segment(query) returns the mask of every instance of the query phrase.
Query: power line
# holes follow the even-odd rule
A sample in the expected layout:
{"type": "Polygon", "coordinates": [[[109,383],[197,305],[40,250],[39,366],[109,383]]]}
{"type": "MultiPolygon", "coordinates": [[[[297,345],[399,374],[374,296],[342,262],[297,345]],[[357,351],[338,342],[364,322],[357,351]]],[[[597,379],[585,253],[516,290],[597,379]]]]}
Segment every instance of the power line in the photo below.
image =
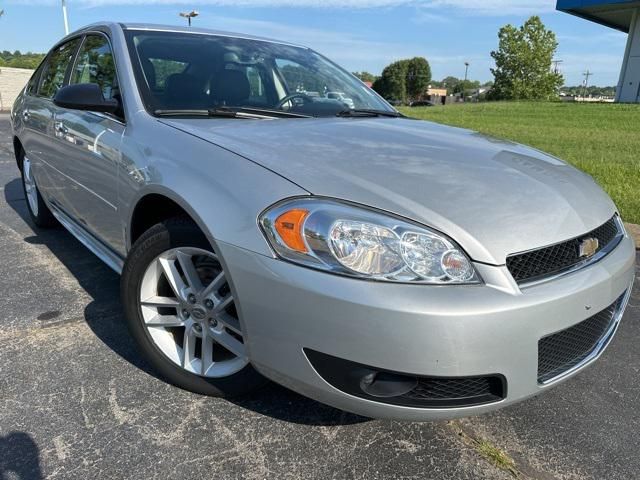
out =
{"type": "Polygon", "coordinates": [[[582,97],[585,98],[589,83],[589,78],[594,75],[593,74],[588,68],[583,74],[585,78],[583,85],[583,93],[582,97]]]}
{"type": "Polygon", "coordinates": [[[559,74],[559,67],[563,62],[563,60],[553,60],[552,62],[554,66],[554,68],[553,69],[555,74],[559,74]]]}

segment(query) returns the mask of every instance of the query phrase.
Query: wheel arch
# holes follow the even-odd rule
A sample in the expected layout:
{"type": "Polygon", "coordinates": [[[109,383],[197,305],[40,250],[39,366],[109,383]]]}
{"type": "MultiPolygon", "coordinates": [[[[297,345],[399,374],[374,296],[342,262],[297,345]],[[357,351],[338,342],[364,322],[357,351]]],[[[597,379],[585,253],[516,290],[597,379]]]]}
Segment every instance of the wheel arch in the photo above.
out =
{"type": "Polygon", "coordinates": [[[129,218],[126,238],[127,252],[131,247],[142,234],[154,225],[170,218],[178,216],[183,216],[187,217],[195,223],[205,235],[215,249],[215,242],[211,232],[202,220],[189,205],[186,201],[172,191],[162,188],[155,188],[142,193],[133,204],[129,218]]]}

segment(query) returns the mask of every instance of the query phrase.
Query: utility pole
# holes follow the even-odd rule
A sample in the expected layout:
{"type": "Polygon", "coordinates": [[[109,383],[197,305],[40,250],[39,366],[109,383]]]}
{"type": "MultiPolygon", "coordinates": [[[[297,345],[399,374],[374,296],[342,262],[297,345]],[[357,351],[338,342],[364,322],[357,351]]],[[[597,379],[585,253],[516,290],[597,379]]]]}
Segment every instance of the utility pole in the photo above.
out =
{"type": "Polygon", "coordinates": [[[587,71],[583,73],[583,75],[585,78],[583,85],[583,96],[582,94],[583,99],[585,98],[589,84],[589,78],[594,74],[587,69],[587,71]]]}
{"type": "Polygon", "coordinates": [[[559,72],[559,65],[563,63],[563,60],[553,60],[552,62],[554,66],[554,68],[553,69],[555,74],[558,74],[559,72]]]}
{"type": "Polygon", "coordinates": [[[192,12],[181,12],[178,14],[182,17],[187,18],[188,22],[188,26],[190,27],[192,22],[192,18],[197,17],[200,13],[195,10],[190,11],[192,12]]]}
{"type": "Polygon", "coordinates": [[[62,6],[63,19],[64,21],[65,35],[68,35],[69,33],[68,15],[67,14],[66,0],[61,0],[62,6]]]}

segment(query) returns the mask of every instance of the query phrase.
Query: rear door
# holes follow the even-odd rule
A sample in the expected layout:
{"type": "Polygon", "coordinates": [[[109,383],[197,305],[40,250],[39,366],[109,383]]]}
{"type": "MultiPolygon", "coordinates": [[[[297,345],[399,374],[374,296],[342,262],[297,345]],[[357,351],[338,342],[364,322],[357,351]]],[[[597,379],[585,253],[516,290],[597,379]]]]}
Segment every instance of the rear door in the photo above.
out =
{"type": "Polygon", "coordinates": [[[57,170],[61,157],[64,157],[64,152],[53,147],[51,140],[53,136],[53,120],[56,108],[52,100],[56,92],[64,85],[73,56],[80,43],[80,38],[74,38],[55,48],[50,52],[29,86],[22,113],[25,129],[21,140],[27,156],[31,161],[38,187],[43,195],[50,201],[54,198],[64,199],[67,190],[66,179],[57,170]]]}
{"type": "MultiPolygon", "coordinates": [[[[79,110],[61,109],[56,111],[54,120],[55,140],[59,148],[65,152],[65,156],[59,165],[59,170],[74,184],[67,194],[69,213],[95,236],[116,250],[122,249],[124,243],[123,230],[118,214],[118,173],[121,141],[125,126],[124,113],[120,111],[113,115],[79,110]]],[[[117,77],[113,53],[109,39],[104,33],[98,32],[86,35],[78,51],[77,56],[69,77],[69,84],[82,84],[91,83],[99,85],[105,99],[117,99],[122,106],[122,98],[117,77]]]]}

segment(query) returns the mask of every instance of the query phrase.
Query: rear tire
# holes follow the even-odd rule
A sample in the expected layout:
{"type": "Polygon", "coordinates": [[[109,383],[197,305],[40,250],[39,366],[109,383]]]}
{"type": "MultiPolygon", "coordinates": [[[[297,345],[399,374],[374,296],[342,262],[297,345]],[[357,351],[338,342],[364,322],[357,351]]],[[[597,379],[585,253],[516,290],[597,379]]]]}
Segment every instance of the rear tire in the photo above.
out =
{"type": "Polygon", "coordinates": [[[168,220],[149,229],[134,244],[125,263],[121,279],[121,295],[128,327],[143,355],[161,375],[176,386],[196,393],[219,397],[230,397],[246,394],[269,382],[255,370],[249,362],[235,307],[235,302],[228,284],[228,276],[206,237],[190,219],[181,217],[168,220]]]}
{"type": "Polygon", "coordinates": [[[25,155],[22,149],[19,154],[21,158],[22,185],[28,210],[33,223],[40,228],[50,228],[58,225],[57,221],[44,201],[38,189],[33,172],[31,161],[25,155]]]}

